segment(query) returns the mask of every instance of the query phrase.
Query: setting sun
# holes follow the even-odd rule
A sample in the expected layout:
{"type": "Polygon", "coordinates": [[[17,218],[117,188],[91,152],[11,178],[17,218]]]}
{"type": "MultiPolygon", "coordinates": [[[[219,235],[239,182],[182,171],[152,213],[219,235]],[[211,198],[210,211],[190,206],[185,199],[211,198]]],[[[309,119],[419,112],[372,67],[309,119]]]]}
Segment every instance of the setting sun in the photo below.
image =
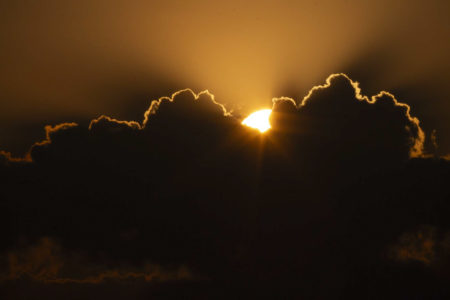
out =
{"type": "Polygon", "coordinates": [[[254,128],[258,130],[262,133],[266,131],[271,128],[270,121],[269,123],[269,118],[271,113],[271,109],[264,109],[255,112],[251,114],[245,119],[241,123],[245,125],[254,128]]]}

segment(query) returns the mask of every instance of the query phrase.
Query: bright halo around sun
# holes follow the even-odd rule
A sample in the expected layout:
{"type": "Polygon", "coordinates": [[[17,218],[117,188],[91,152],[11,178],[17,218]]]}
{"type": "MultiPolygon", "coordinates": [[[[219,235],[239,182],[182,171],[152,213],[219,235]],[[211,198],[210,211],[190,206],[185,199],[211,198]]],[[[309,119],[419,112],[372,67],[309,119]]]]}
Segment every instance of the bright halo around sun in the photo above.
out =
{"type": "Polygon", "coordinates": [[[269,118],[271,113],[271,109],[264,109],[255,112],[251,114],[245,119],[241,123],[245,125],[254,128],[258,130],[262,133],[266,131],[271,128],[270,121],[269,123],[269,118]]]}

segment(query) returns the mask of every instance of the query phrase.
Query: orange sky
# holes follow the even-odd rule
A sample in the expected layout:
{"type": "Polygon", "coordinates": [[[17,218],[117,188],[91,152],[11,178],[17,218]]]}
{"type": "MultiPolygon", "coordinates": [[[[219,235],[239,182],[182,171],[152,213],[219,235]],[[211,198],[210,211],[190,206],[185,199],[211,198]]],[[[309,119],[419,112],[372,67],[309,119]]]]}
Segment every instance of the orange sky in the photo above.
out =
{"type": "Polygon", "coordinates": [[[449,116],[448,91],[444,87],[448,79],[450,42],[448,38],[450,29],[447,13],[450,9],[448,1],[315,1],[293,3],[289,1],[228,1],[223,3],[206,1],[56,1],[4,2],[0,3],[0,126],[0,148],[19,152],[43,134],[42,125],[70,121],[82,121],[104,114],[124,119],[139,119],[151,100],[187,87],[197,91],[208,89],[230,109],[244,115],[253,110],[270,106],[272,97],[291,96],[299,101],[312,86],[323,83],[329,73],[344,72],[362,83],[363,92],[370,94],[383,90],[392,91],[403,101],[411,104],[429,132],[436,128],[442,144],[450,152],[450,123],[441,121],[449,116]]]}

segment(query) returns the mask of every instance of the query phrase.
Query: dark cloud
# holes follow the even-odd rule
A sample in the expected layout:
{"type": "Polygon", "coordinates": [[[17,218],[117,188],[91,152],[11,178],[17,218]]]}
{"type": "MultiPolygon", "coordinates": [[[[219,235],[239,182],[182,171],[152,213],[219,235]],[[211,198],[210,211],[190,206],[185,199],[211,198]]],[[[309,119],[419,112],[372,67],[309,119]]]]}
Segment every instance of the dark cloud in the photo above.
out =
{"type": "Polygon", "coordinates": [[[327,164],[341,164],[341,169],[331,168],[340,172],[344,168],[357,167],[364,163],[364,168],[370,168],[369,164],[374,163],[373,167],[378,167],[382,164],[389,165],[405,161],[412,157],[418,157],[424,154],[423,149],[425,136],[419,124],[419,120],[410,115],[410,107],[397,101],[394,96],[386,92],[382,92],[370,98],[362,95],[357,82],[352,81],[345,74],[337,74],[329,77],[324,85],[315,87],[303,99],[296,108],[294,102],[288,99],[275,99],[272,117],[273,133],[281,131],[278,135],[289,134],[288,139],[295,141],[296,146],[292,146],[292,141],[287,148],[293,147],[298,156],[304,156],[310,162],[312,158],[316,164],[323,162],[327,164]],[[325,155],[318,159],[309,155],[315,156],[319,153],[325,155]]]}
{"type": "Polygon", "coordinates": [[[142,267],[137,270],[127,269],[123,266],[115,269],[107,269],[107,266],[96,265],[77,254],[73,253],[65,253],[61,246],[56,242],[50,238],[45,237],[40,239],[37,243],[26,248],[8,252],[3,258],[8,266],[7,272],[0,277],[0,281],[12,281],[22,279],[29,279],[40,282],[50,284],[101,284],[107,281],[115,281],[138,280],[163,282],[168,281],[195,280],[194,276],[190,272],[185,266],[171,269],[166,269],[160,266],[148,264],[142,267]]]}
{"type": "Polygon", "coordinates": [[[425,264],[429,264],[435,260],[435,256],[436,238],[435,228],[429,227],[424,227],[413,233],[408,232],[401,235],[399,239],[398,244],[393,247],[392,252],[393,258],[402,261],[409,261],[409,260],[421,262],[425,264]]]}
{"type": "Polygon", "coordinates": [[[31,159],[29,155],[27,155],[24,157],[13,157],[13,156],[10,152],[4,151],[0,151],[0,165],[5,165],[16,162],[29,161],[31,161],[31,159]]]}
{"type": "Polygon", "coordinates": [[[68,123],[46,127],[46,139],[31,146],[27,160],[19,162],[3,152],[1,203],[2,253],[11,253],[6,275],[23,274],[38,278],[57,278],[83,285],[85,278],[103,282],[113,277],[119,282],[152,275],[141,267],[147,262],[171,278],[177,278],[180,265],[203,280],[199,282],[156,284],[150,280],[143,294],[135,297],[176,298],[181,291],[194,298],[229,298],[237,293],[244,298],[271,297],[350,298],[373,293],[374,298],[396,298],[411,295],[427,295],[420,281],[431,284],[440,298],[450,294],[443,281],[445,272],[430,267],[428,263],[417,265],[413,262],[431,260],[449,250],[444,245],[437,250],[428,242],[434,235],[410,235],[419,228],[435,228],[436,233],[449,231],[450,194],[447,188],[450,171],[449,161],[428,155],[424,148],[425,136],[413,109],[385,91],[371,97],[364,96],[356,83],[343,74],[336,74],[329,77],[324,85],[314,87],[303,99],[278,98],[273,100],[272,129],[263,134],[244,125],[208,92],[195,93],[190,90],[183,90],[153,102],[140,121],[122,121],[103,115],[87,125],[68,123]],[[99,266],[85,261],[103,261],[106,266],[83,277],[73,275],[79,271],[71,269],[62,277],[63,268],[78,260],[66,253],[82,253],[83,265],[99,266]],[[22,239],[36,246],[13,250],[22,239]],[[178,291],[176,296],[167,291],[178,291]]]}

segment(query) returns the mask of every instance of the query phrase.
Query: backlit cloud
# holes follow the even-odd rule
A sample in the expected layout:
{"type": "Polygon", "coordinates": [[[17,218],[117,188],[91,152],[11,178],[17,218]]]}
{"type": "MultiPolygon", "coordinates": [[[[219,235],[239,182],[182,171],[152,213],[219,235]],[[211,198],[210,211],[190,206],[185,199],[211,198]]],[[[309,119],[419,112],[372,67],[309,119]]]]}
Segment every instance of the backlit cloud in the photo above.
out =
{"type": "MultiPolygon", "coordinates": [[[[213,298],[219,290],[224,298],[230,298],[237,291],[247,297],[291,295],[307,298],[313,294],[321,299],[337,295],[351,297],[362,293],[370,282],[377,281],[377,297],[393,289],[384,276],[395,283],[394,291],[402,291],[405,284],[417,282],[431,272],[439,277],[441,273],[432,262],[438,257],[445,257],[448,247],[438,246],[434,233],[450,231],[447,181],[450,177],[450,166],[447,160],[429,156],[424,149],[425,134],[411,107],[396,100],[391,93],[382,92],[372,97],[364,96],[357,83],[344,74],[334,74],[299,100],[284,97],[273,99],[271,129],[263,133],[241,124],[242,119],[229,111],[207,91],[196,94],[189,88],[152,102],[139,121],[125,121],[102,115],[86,124],[65,123],[46,127],[46,139],[31,146],[26,163],[20,163],[6,152],[2,153],[0,226],[3,236],[0,252],[7,254],[3,285],[12,291],[15,284],[28,288],[25,277],[41,283],[94,284],[102,287],[112,282],[139,282],[150,294],[141,294],[142,298],[159,292],[166,296],[171,291],[181,291],[194,298],[213,298]],[[413,235],[417,228],[435,229],[432,234],[413,235]],[[419,276],[407,280],[404,274],[411,274],[411,267],[419,276]]],[[[411,293],[424,294],[413,283],[411,293]]],[[[448,291],[437,283],[444,296],[448,291]]]]}

